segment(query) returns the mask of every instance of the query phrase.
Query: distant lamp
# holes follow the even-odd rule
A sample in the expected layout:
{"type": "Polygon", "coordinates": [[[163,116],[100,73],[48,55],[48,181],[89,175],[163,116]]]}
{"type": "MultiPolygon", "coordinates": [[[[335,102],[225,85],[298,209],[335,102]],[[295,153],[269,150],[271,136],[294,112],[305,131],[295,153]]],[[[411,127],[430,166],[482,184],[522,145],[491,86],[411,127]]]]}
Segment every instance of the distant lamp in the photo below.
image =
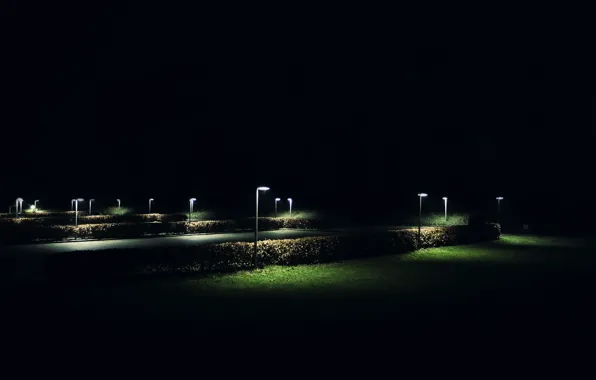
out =
{"type": "Polygon", "coordinates": [[[282,199],[279,198],[275,198],[275,215],[277,218],[278,212],[278,205],[277,207],[278,202],[282,199]]]}
{"type": "Polygon", "coordinates": [[[497,203],[497,223],[499,223],[500,219],[500,201],[504,199],[503,197],[496,197],[497,203]]]}
{"type": "Polygon", "coordinates": [[[289,198],[287,199],[289,203],[289,214],[291,217],[292,212],[292,208],[293,202],[292,198],[289,198]]]}
{"type": "Polygon", "coordinates": [[[35,205],[30,205],[30,210],[32,210],[32,211],[36,209],[35,205]]]}
{"type": "Polygon", "coordinates": [[[85,200],[81,198],[79,198],[74,200],[75,206],[75,226],[78,226],[78,206],[79,202],[83,202],[85,200]]]}
{"type": "Polygon", "coordinates": [[[420,248],[421,242],[421,220],[422,202],[422,198],[426,197],[429,195],[426,193],[420,193],[418,194],[419,198],[419,214],[418,233],[418,248],[420,248]]]}
{"type": "Polygon", "coordinates": [[[93,214],[92,213],[92,203],[96,200],[94,199],[90,199],[89,202],[89,215],[93,214]]]}
{"type": "Polygon", "coordinates": [[[35,209],[37,209],[37,205],[39,201],[40,200],[35,200],[34,203],[35,209]]]}
{"type": "Polygon", "coordinates": [[[15,202],[16,210],[16,215],[18,216],[22,211],[23,198],[17,198],[15,202]]]}
{"type": "Polygon", "coordinates": [[[148,213],[151,214],[151,207],[152,203],[154,200],[155,199],[151,198],[149,200],[149,206],[148,213]]]}
{"type": "Polygon", "coordinates": [[[256,267],[257,263],[257,252],[258,232],[258,213],[259,207],[258,209],[259,201],[259,191],[266,191],[270,190],[270,188],[265,186],[261,186],[256,189],[256,202],[255,223],[255,229],[254,250],[253,263],[256,267]]]}
{"type": "Polygon", "coordinates": [[[447,222],[447,202],[448,198],[446,197],[441,198],[444,200],[445,216],[445,222],[447,222]]]}
{"type": "Polygon", "coordinates": [[[192,215],[194,202],[196,201],[196,198],[193,198],[189,199],[190,206],[189,217],[189,222],[191,222],[192,215]]]}

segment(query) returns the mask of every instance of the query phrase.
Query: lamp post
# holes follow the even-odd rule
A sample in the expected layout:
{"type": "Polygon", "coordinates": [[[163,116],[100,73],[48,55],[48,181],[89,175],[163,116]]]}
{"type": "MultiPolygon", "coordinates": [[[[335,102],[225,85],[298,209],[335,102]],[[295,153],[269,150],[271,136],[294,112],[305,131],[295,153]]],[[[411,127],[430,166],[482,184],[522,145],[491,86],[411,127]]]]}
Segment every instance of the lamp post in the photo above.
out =
{"type": "Polygon", "coordinates": [[[84,199],[80,198],[76,199],[75,200],[75,226],[78,226],[78,203],[84,201],[84,199]]]}
{"type": "Polygon", "coordinates": [[[425,193],[420,193],[418,194],[419,198],[419,214],[418,233],[418,248],[420,248],[421,242],[421,220],[422,202],[422,198],[426,197],[429,195],[425,193]]]}
{"type": "Polygon", "coordinates": [[[40,200],[36,200],[35,199],[34,204],[35,207],[33,208],[37,209],[37,205],[39,201],[40,200]]]}
{"type": "Polygon", "coordinates": [[[92,202],[96,201],[94,199],[90,199],[89,202],[89,215],[93,214],[92,213],[92,202]]]}
{"type": "Polygon", "coordinates": [[[196,198],[192,198],[188,201],[190,202],[189,217],[189,222],[193,221],[192,220],[193,205],[196,200],[196,198]]]}
{"type": "Polygon", "coordinates": [[[151,214],[151,207],[152,203],[154,200],[155,199],[151,198],[149,200],[149,206],[148,213],[151,214]]]}
{"type": "Polygon", "coordinates": [[[287,199],[289,203],[289,214],[291,217],[292,211],[292,206],[293,202],[292,198],[289,198],[287,199]]]}
{"type": "Polygon", "coordinates": [[[447,202],[448,198],[446,197],[441,198],[444,200],[445,216],[445,222],[447,222],[447,202]]]}
{"type": "Polygon", "coordinates": [[[277,207],[278,202],[282,199],[278,198],[275,198],[275,215],[277,218],[278,212],[277,210],[279,209],[277,208],[278,206],[277,207]]]}
{"type": "Polygon", "coordinates": [[[22,207],[23,199],[21,198],[17,198],[15,203],[16,209],[16,216],[18,216],[21,212],[22,214],[22,207]]]}
{"type": "Polygon", "coordinates": [[[496,197],[497,203],[497,223],[499,223],[500,217],[500,201],[504,199],[503,197],[496,197]]]}
{"type": "Polygon", "coordinates": [[[117,199],[118,207],[118,212],[120,212],[121,206],[121,200],[119,199],[117,199]]]}
{"type": "Polygon", "coordinates": [[[71,202],[71,211],[74,211],[74,205],[76,200],[74,199],[72,199],[71,202]]]}
{"type": "Polygon", "coordinates": [[[261,186],[256,189],[256,203],[255,224],[255,231],[254,250],[253,264],[254,264],[255,268],[257,264],[257,253],[258,231],[258,215],[259,195],[259,191],[267,191],[271,188],[265,186],[261,186]]]}

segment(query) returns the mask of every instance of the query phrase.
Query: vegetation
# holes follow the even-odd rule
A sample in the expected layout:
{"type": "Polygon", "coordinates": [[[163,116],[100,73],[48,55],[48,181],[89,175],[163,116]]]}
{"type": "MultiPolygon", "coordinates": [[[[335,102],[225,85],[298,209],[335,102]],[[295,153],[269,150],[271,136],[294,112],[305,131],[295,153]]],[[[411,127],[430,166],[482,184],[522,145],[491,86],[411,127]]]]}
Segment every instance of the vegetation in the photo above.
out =
{"type": "Polygon", "coordinates": [[[115,206],[113,207],[109,207],[103,210],[103,214],[104,213],[108,215],[128,215],[133,213],[134,211],[133,209],[125,207],[119,207],[115,206]]]}
{"type": "MultiPolygon", "coordinates": [[[[137,275],[158,274],[225,272],[251,268],[253,264],[253,244],[248,241],[197,246],[167,250],[153,249],[144,250],[126,249],[88,252],[84,254],[77,252],[58,255],[51,258],[50,262],[55,278],[64,280],[74,276],[81,279],[110,279],[137,275]]],[[[486,225],[482,228],[475,228],[466,226],[423,229],[419,242],[416,229],[391,231],[371,234],[312,237],[296,239],[270,240],[259,242],[258,249],[258,261],[264,265],[291,265],[329,262],[384,254],[405,253],[421,248],[468,243],[486,240],[498,239],[500,232],[499,225],[486,225]]]]}
{"type": "MultiPolygon", "coordinates": [[[[176,278],[87,286],[78,281],[13,290],[2,299],[8,327],[22,326],[30,333],[46,331],[49,326],[61,336],[74,332],[78,334],[102,333],[150,336],[170,335],[186,337],[207,334],[223,337],[314,334],[317,338],[335,335],[352,340],[364,335],[384,340],[391,335],[411,336],[420,344],[420,338],[444,339],[447,344],[459,344],[468,337],[475,337],[475,344],[482,341],[492,345],[500,338],[509,343],[580,338],[582,342],[589,338],[596,312],[590,306],[596,286],[595,242],[585,240],[503,235],[499,240],[475,244],[424,249],[405,255],[401,254],[331,263],[293,266],[269,266],[259,270],[243,271],[232,274],[185,278],[176,278]],[[44,323],[39,323],[40,310],[52,310],[44,315],[44,323]]],[[[401,339],[396,344],[406,343],[401,339]]]]}
{"type": "MultiPolygon", "coordinates": [[[[74,217],[22,218],[0,219],[0,244],[11,244],[42,241],[57,241],[75,238],[91,238],[96,239],[119,238],[165,235],[173,235],[189,233],[216,233],[254,230],[254,218],[247,218],[239,220],[213,220],[190,222],[178,221],[185,218],[180,215],[144,214],[140,215],[111,215],[83,216],[79,218],[79,225],[74,227],[74,217]]],[[[326,225],[320,222],[295,218],[259,218],[259,230],[273,230],[283,228],[296,228],[301,229],[320,228],[326,225]]]]}

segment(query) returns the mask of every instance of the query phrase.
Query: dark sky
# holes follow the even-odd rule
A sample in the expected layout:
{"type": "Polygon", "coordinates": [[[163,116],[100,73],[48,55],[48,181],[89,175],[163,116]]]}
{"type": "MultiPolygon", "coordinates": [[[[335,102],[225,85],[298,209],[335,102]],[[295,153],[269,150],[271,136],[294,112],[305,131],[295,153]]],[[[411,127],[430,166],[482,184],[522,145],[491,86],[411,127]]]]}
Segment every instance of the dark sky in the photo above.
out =
{"type": "Polygon", "coordinates": [[[33,8],[14,2],[3,16],[2,125],[2,200],[7,204],[18,196],[47,199],[47,203],[67,202],[75,196],[111,199],[118,197],[143,203],[146,197],[167,198],[173,208],[184,204],[190,195],[198,198],[205,208],[250,205],[255,185],[268,184],[274,191],[271,196],[291,196],[307,207],[350,207],[381,205],[388,209],[410,207],[418,191],[426,191],[437,199],[448,194],[462,209],[493,204],[495,195],[502,195],[518,206],[550,199],[563,209],[584,207],[585,201],[572,196],[579,189],[593,189],[594,104],[592,35],[573,31],[570,25],[551,25],[527,19],[513,20],[479,9],[479,18],[469,18],[455,9],[430,15],[400,11],[350,12],[337,9],[209,9],[193,5],[175,6],[165,2],[116,2],[93,6],[83,4],[49,5],[33,8]]]}

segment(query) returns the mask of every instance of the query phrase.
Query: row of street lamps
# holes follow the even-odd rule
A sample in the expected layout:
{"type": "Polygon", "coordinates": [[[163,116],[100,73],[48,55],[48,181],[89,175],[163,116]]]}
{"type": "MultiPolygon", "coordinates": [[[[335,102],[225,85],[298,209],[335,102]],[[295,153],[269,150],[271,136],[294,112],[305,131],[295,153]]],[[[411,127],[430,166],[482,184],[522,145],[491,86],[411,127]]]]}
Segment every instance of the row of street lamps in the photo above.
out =
{"type": "MultiPolygon", "coordinates": [[[[275,215],[277,218],[278,212],[278,208],[277,203],[282,199],[278,198],[275,198],[275,215]]],[[[288,198],[287,200],[289,203],[289,213],[291,216],[292,210],[292,205],[293,201],[292,198],[288,198]]]]}
{"type": "MultiPolygon", "coordinates": [[[[420,228],[421,217],[422,205],[422,198],[426,197],[429,195],[425,193],[419,193],[418,195],[420,199],[419,214],[419,230],[420,228]]],[[[497,203],[497,222],[499,222],[500,210],[500,201],[504,199],[504,197],[496,197],[497,203]]],[[[447,197],[443,197],[444,203],[445,223],[447,220],[447,203],[448,199],[447,197]]]]}
{"type": "MultiPolygon", "coordinates": [[[[419,198],[419,209],[418,238],[418,242],[420,245],[421,231],[421,221],[422,203],[422,199],[428,196],[428,194],[426,193],[420,193],[418,194],[419,198]]],[[[500,202],[505,198],[503,197],[496,197],[497,203],[497,222],[499,222],[500,216],[500,202]]],[[[444,201],[445,217],[445,223],[447,220],[447,204],[448,198],[446,197],[441,197],[444,201]]]]}

